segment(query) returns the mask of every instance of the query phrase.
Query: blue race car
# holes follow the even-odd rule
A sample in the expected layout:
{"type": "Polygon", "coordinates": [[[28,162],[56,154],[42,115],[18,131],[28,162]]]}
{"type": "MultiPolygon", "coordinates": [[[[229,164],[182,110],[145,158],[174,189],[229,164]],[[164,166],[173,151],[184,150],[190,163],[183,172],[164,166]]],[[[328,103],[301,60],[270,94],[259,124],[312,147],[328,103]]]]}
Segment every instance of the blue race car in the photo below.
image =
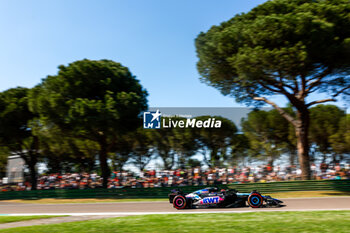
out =
{"type": "Polygon", "coordinates": [[[254,208],[265,207],[279,207],[283,203],[281,200],[275,199],[269,196],[264,196],[255,190],[250,193],[240,193],[234,189],[224,189],[220,190],[216,187],[209,187],[188,194],[184,193],[180,190],[172,190],[169,196],[169,202],[173,204],[174,208],[179,209],[191,208],[212,207],[222,208],[239,207],[245,207],[247,203],[250,207],[254,208]]]}

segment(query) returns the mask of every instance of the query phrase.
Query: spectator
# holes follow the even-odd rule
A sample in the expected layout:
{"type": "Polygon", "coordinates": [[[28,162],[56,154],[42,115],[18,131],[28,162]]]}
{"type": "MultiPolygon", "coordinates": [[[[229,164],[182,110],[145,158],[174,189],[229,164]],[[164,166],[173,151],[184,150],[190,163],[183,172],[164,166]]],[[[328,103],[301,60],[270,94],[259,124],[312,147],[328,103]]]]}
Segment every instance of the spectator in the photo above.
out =
{"type": "MultiPolygon", "coordinates": [[[[204,169],[197,167],[188,169],[162,170],[158,171],[154,170],[147,171],[147,170],[142,171],[139,176],[127,171],[113,171],[108,183],[108,188],[111,189],[125,187],[138,188],[142,187],[146,188],[151,187],[167,187],[193,185],[216,185],[234,183],[259,182],[268,182],[288,180],[297,180],[301,179],[301,169],[294,165],[283,168],[279,166],[271,167],[270,165],[260,166],[254,167],[239,167],[217,168],[219,167],[204,169]]],[[[77,189],[100,188],[102,185],[102,178],[95,173],[71,173],[59,174],[44,174],[39,176],[37,189],[41,190],[56,189],[77,189]]],[[[331,166],[325,163],[320,164],[319,169],[314,163],[311,165],[312,179],[350,179],[350,164],[338,164],[331,166]]],[[[0,191],[17,191],[30,190],[30,182],[21,182],[14,185],[8,185],[0,183],[0,191]]]]}

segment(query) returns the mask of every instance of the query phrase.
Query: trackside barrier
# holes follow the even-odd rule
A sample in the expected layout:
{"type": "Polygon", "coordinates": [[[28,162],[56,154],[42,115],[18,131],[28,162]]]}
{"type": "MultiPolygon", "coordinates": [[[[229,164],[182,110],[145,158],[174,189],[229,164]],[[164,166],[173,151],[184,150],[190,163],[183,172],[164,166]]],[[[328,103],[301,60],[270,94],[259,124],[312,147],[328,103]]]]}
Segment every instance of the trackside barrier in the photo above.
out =
{"type": "MultiPolygon", "coordinates": [[[[83,190],[75,189],[70,190],[68,189],[47,190],[25,191],[16,191],[0,192],[0,200],[23,199],[59,198],[62,199],[93,198],[114,198],[118,199],[127,198],[167,198],[170,190],[179,188],[185,192],[190,192],[209,186],[214,186],[212,185],[208,185],[206,186],[193,186],[173,187],[151,188],[131,188],[109,189],[81,189],[83,190]]],[[[302,181],[275,182],[265,183],[254,183],[238,184],[218,185],[219,188],[234,188],[241,192],[250,192],[253,190],[257,190],[263,193],[265,193],[299,191],[337,191],[350,192],[350,179],[344,180],[302,181]]]]}

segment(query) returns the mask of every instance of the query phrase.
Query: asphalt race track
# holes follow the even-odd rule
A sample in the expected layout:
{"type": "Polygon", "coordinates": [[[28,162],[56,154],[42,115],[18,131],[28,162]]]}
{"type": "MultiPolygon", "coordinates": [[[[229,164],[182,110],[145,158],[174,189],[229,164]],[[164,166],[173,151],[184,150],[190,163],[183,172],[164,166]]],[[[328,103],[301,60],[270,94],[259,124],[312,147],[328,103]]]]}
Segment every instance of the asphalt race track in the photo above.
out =
{"type": "Polygon", "coordinates": [[[324,198],[299,198],[281,199],[286,206],[277,208],[262,208],[254,209],[249,207],[237,208],[226,208],[220,209],[216,208],[194,209],[177,210],[168,202],[135,202],[113,203],[102,203],[80,204],[29,204],[4,202],[0,203],[0,215],[61,215],[59,214],[78,216],[95,215],[124,216],[129,215],[152,214],[192,213],[197,213],[238,212],[267,211],[300,211],[323,210],[350,210],[350,197],[328,197],[324,198]]]}

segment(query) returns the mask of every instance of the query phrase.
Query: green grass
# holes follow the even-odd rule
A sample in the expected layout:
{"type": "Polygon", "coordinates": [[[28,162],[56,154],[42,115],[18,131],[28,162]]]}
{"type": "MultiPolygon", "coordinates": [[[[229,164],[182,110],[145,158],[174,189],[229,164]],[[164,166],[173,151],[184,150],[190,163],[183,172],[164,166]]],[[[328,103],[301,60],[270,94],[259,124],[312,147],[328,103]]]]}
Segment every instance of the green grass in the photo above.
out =
{"type": "Polygon", "coordinates": [[[43,219],[57,217],[64,217],[62,216],[50,216],[46,215],[30,216],[1,216],[0,214],[0,224],[5,223],[16,222],[20,221],[24,221],[38,219],[43,219]]]}
{"type": "Polygon", "coordinates": [[[154,215],[134,216],[77,222],[16,228],[0,230],[0,232],[25,233],[37,232],[64,233],[77,232],[91,233],[132,232],[150,232],[154,233],[179,232],[253,232],[314,232],[349,232],[350,228],[350,211],[314,211],[312,212],[266,212],[214,214],[185,214],[163,215],[154,215]]]}

